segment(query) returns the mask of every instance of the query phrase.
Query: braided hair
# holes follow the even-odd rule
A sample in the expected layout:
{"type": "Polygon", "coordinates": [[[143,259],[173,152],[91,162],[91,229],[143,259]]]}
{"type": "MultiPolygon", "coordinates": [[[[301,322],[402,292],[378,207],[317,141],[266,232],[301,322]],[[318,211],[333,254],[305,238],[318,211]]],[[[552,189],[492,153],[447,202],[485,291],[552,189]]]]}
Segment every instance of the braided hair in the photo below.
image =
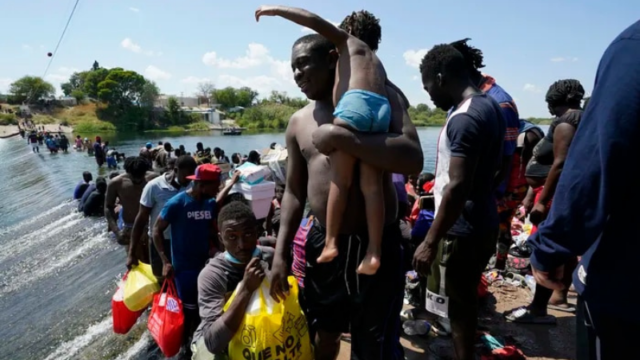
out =
{"type": "Polygon", "coordinates": [[[381,40],[381,28],[379,20],[371,13],[365,10],[360,10],[362,11],[354,12],[345,18],[339,26],[339,28],[343,30],[367,44],[372,51],[377,51],[381,40]]]}
{"type": "Polygon", "coordinates": [[[472,39],[466,38],[450,43],[451,47],[452,46],[462,54],[471,72],[479,72],[479,69],[485,67],[483,60],[484,60],[482,51],[472,46],[468,45],[468,41],[472,39]]]}
{"type": "Polygon", "coordinates": [[[577,107],[579,108],[585,94],[585,90],[579,81],[574,79],[566,79],[564,80],[558,80],[552,84],[546,94],[545,99],[550,107],[564,106],[577,107]]]}

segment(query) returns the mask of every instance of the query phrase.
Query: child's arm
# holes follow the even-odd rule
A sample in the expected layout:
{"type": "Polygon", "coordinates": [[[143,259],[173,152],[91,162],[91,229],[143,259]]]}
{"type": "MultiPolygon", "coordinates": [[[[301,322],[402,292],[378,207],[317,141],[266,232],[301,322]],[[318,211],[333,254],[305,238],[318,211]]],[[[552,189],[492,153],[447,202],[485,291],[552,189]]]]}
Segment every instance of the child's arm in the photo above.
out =
{"type": "Polygon", "coordinates": [[[326,20],[306,10],[298,8],[282,6],[262,6],[255,12],[256,21],[259,21],[260,16],[279,16],[306,27],[315,31],[326,38],[337,46],[344,44],[349,38],[349,34],[335,26],[326,20]]]}

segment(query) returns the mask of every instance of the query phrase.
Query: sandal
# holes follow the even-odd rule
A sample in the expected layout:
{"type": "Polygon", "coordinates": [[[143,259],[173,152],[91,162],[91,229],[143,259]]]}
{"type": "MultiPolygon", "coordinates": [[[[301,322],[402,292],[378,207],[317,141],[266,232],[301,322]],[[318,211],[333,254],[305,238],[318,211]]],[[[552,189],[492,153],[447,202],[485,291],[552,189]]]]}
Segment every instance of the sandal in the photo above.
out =
{"type": "Polygon", "coordinates": [[[528,307],[524,306],[523,307],[519,307],[506,312],[503,315],[508,322],[527,324],[552,325],[556,325],[557,321],[556,317],[551,315],[539,316],[533,315],[530,311],[528,307]]]}
{"type": "Polygon", "coordinates": [[[562,306],[558,305],[548,304],[547,307],[548,309],[552,309],[553,310],[572,314],[576,312],[576,307],[570,304],[566,304],[569,306],[562,306]]]}

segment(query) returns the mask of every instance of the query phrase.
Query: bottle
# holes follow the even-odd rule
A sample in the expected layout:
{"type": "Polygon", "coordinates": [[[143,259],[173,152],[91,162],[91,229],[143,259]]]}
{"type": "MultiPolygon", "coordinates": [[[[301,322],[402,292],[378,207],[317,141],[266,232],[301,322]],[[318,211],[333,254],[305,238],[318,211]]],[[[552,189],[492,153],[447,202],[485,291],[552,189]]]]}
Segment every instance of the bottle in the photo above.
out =
{"type": "Polygon", "coordinates": [[[403,327],[405,334],[410,336],[417,335],[424,335],[428,333],[431,329],[431,325],[427,321],[423,320],[419,320],[413,321],[412,320],[404,322],[403,327]]]}

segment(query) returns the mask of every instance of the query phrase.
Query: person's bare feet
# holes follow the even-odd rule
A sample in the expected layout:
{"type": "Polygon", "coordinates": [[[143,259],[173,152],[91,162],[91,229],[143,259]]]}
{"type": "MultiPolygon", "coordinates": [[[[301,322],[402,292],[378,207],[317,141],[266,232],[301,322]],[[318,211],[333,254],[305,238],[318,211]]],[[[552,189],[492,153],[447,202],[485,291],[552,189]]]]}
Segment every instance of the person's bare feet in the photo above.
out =
{"type": "Polygon", "coordinates": [[[326,263],[330,262],[338,256],[338,251],[337,247],[325,246],[322,252],[318,258],[317,259],[317,263],[326,263]]]}
{"type": "Polygon", "coordinates": [[[375,274],[378,270],[380,266],[380,256],[376,254],[372,254],[366,253],[365,257],[359,266],[357,270],[357,274],[371,275],[375,274]]]}

